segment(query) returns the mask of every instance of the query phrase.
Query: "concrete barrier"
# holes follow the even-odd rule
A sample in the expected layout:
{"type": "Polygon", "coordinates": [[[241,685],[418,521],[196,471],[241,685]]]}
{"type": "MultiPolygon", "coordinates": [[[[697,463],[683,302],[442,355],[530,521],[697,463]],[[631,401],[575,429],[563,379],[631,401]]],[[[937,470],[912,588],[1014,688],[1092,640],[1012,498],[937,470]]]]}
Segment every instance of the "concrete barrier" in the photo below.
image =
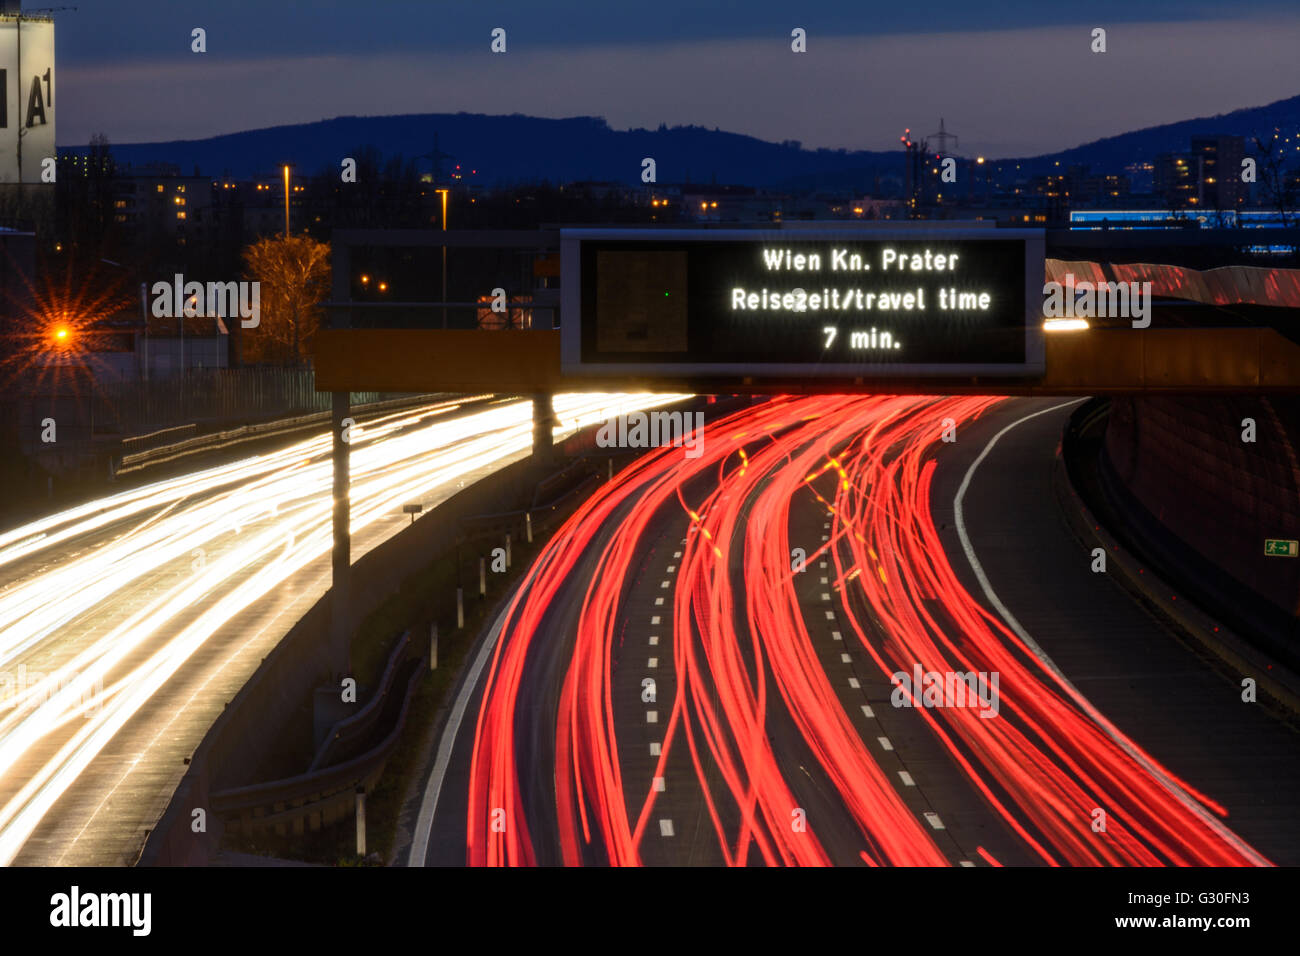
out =
{"type": "Polygon", "coordinates": [[[1295,667],[1300,666],[1300,559],[1271,557],[1264,554],[1264,538],[1300,538],[1300,473],[1293,433],[1267,396],[1163,396],[1117,397],[1111,402],[1099,472],[1106,495],[1151,559],[1191,584],[1210,612],[1237,624],[1266,650],[1295,667]],[[1242,441],[1244,418],[1255,420],[1256,441],[1242,441]]]}

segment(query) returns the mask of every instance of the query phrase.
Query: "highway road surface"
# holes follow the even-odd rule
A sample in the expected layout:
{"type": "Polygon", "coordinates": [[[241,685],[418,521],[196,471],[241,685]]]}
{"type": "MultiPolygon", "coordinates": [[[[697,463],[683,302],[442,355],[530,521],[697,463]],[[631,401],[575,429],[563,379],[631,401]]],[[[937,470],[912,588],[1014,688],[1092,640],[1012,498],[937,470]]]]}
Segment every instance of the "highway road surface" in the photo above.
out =
{"type": "MultiPolygon", "coordinates": [[[[174,791],[189,757],[213,721],[279,640],[329,587],[332,495],[329,433],[280,449],[119,493],[0,534],[0,864],[131,865],[174,791]]],[[[482,398],[462,403],[442,402],[360,421],[351,432],[353,560],[410,524],[402,505],[421,501],[426,511],[467,484],[529,453],[532,439],[532,402],[482,398]]],[[[672,396],[556,396],[557,439],[608,415],[678,400],[672,396]]]]}
{"type": "Polygon", "coordinates": [[[970,397],[813,396],[769,400],[709,424],[698,458],[671,447],[645,455],[592,497],[545,549],[468,661],[411,818],[411,865],[527,865],[531,864],[1240,866],[1300,863],[1300,742],[1295,729],[1259,705],[1244,703],[1233,680],[1091,567],[1091,555],[1069,533],[1051,485],[1069,401],[970,397]]]}

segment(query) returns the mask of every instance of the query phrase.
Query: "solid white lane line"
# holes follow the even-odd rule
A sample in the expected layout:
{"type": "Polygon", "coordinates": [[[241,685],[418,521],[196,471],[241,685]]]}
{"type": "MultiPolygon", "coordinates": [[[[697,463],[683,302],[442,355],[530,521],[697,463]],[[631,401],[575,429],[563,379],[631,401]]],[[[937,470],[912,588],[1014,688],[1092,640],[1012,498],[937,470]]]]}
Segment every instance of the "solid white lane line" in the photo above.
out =
{"type": "Polygon", "coordinates": [[[456,739],[470,699],[500,636],[509,606],[497,617],[497,619],[474,659],[469,672],[455,701],[440,741],[433,768],[422,799],[408,862],[408,866],[421,867],[425,865],[427,848],[443,782],[449,766],[456,739]]]}

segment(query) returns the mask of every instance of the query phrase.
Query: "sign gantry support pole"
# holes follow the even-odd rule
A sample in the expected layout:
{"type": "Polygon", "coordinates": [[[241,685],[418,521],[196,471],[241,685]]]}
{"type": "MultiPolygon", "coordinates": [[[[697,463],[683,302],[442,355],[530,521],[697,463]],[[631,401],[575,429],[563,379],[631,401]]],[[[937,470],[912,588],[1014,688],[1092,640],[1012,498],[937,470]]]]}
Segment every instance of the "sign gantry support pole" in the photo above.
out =
{"type": "MultiPolygon", "coordinates": [[[[331,669],[340,675],[351,674],[351,606],[350,593],[351,573],[350,550],[350,391],[332,391],[331,396],[333,501],[332,586],[330,608],[329,655],[331,669]]],[[[333,273],[333,297],[336,302],[351,301],[350,264],[345,250],[333,273]]],[[[352,325],[350,312],[341,310],[333,315],[331,325],[335,328],[348,328],[352,325]]]]}
{"type": "Polygon", "coordinates": [[[556,421],[553,405],[553,394],[549,392],[535,392],[532,397],[533,415],[533,456],[536,461],[548,461],[554,456],[553,431],[556,421]]]}

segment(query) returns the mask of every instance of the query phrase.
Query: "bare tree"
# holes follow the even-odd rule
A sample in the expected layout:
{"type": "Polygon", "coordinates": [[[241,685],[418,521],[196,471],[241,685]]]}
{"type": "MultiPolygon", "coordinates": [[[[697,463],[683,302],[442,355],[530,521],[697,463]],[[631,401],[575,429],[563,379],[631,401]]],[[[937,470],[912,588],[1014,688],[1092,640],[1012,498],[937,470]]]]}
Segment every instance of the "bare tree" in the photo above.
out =
{"type": "Polygon", "coordinates": [[[1258,155],[1257,162],[1262,172],[1265,191],[1269,205],[1277,210],[1281,218],[1281,223],[1284,228],[1289,225],[1288,217],[1294,210],[1295,189],[1285,173],[1285,148],[1279,141],[1278,131],[1275,131],[1266,143],[1258,136],[1251,137],[1258,155]]]}
{"type": "Polygon", "coordinates": [[[278,361],[297,366],[302,365],[322,316],[321,304],[331,288],[330,246],[305,236],[262,238],[245,249],[243,255],[249,278],[260,283],[260,324],[248,337],[244,354],[253,361],[278,361]]]}

